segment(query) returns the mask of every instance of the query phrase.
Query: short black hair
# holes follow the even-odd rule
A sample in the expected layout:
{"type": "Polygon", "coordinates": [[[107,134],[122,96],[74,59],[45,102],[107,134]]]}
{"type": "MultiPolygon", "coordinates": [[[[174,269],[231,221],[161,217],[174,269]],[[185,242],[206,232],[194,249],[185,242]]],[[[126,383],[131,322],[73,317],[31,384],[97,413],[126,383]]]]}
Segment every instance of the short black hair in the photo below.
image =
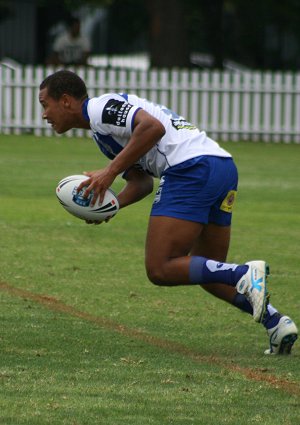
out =
{"type": "Polygon", "coordinates": [[[48,90],[48,95],[54,99],[59,100],[63,94],[68,94],[76,99],[81,100],[88,97],[87,90],[86,86],[83,80],[75,73],[68,70],[60,70],[45,78],[43,82],[40,85],[40,90],[47,88],[48,90]]]}

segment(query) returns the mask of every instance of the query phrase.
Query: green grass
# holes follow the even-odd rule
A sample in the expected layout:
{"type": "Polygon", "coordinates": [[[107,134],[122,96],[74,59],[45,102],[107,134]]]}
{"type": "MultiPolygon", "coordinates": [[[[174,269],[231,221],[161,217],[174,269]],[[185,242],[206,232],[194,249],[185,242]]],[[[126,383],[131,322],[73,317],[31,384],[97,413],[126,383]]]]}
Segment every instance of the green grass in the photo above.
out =
{"type": "MultiPolygon", "coordinates": [[[[36,138],[29,136],[0,136],[0,174],[1,180],[0,221],[0,282],[8,284],[0,286],[1,313],[0,348],[0,423],[4,425],[99,425],[186,425],[253,424],[276,425],[298,425],[300,414],[300,350],[297,344],[291,357],[266,357],[262,354],[268,343],[264,329],[252,321],[251,317],[212,297],[197,287],[161,288],[149,284],[144,271],[144,240],[152,196],[122,211],[109,223],[98,226],[89,226],[68,214],[55,199],[56,183],[63,177],[104,166],[106,161],[91,141],[65,138],[36,138]]],[[[299,145],[240,143],[225,143],[225,147],[234,155],[240,174],[238,201],[234,212],[232,243],[228,260],[235,263],[263,257],[271,264],[270,288],[274,305],[300,323],[299,217],[299,145]]],[[[122,181],[119,177],[114,184],[115,191],[121,189],[122,181]]]]}

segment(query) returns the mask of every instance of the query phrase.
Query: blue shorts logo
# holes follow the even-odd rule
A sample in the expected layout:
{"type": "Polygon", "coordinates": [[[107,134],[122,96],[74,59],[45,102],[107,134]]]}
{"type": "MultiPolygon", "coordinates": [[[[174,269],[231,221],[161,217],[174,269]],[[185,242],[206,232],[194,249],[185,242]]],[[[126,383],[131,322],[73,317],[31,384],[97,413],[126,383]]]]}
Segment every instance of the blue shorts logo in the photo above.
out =
{"type": "Polygon", "coordinates": [[[153,203],[156,204],[154,203],[159,203],[161,198],[162,188],[163,190],[163,185],[165,181],[165,176],[162,176],[160,182],[155,196],[154,201],[153,203]]]}

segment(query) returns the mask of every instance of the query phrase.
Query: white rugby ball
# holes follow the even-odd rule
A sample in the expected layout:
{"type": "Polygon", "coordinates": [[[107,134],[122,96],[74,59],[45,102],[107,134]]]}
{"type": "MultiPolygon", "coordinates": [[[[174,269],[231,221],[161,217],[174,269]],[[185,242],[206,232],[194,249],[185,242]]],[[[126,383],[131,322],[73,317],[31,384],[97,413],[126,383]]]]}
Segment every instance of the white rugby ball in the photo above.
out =
{"type": "Polygon", "coordinates": [[[84,175],[73,175],[63,178],[58,184],[56,191],[57,198],[63,207],[71,214],[81,219],[101,222],[115,215],[119,209],[119,202],[114,192],[110,189],[107,190],[102,204],[99,204],[98,199],[93,207],[89,206],[93,196],[93,192],[92,190],[87,198],[83,197],[86,188],[84,187],[81,191],[77,192],[78,186],[84,181],[88,179],[88,177],[84,175]]]}

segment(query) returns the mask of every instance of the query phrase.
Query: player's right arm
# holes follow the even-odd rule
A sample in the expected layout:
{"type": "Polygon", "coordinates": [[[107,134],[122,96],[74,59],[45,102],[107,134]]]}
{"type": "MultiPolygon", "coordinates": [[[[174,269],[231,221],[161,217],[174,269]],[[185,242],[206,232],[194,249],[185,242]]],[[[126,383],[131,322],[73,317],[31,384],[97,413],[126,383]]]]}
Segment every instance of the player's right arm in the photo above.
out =
{"type": "Polygon", "coordinates": [[[124,187],[118,195],[119,204],[121,209],[129,205],[139,201],[145,197],[153,191],[153,178],[143,170],[138,168],[132,167],[126,173],[124,177],[126,183],[124,187]]]}

